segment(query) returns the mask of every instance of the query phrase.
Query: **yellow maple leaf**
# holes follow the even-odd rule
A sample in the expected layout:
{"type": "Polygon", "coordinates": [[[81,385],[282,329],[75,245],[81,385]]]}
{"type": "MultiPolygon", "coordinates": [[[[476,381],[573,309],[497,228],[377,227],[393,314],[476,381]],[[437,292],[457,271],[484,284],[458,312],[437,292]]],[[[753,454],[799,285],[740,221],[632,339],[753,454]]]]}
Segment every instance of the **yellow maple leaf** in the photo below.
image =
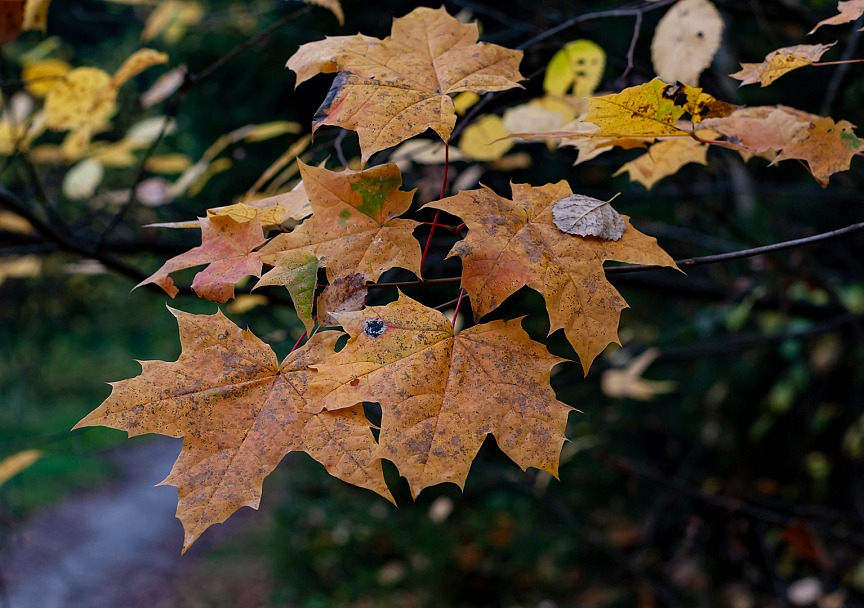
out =
{"type": "Polygon", "coordinates": [[[817,62],[826,51],[837,43],[830,44],[798,45],[778,49],[769,53],[761,63],[741,63],[741,70],[729,76],[742,81],[739,87],[760,82],[762,87],[767,86],[782,76],[798,68],[817,62]]]}
{"type": "Polygon", "coordinates": [[[690,163],[706,164],[708,145],[691,138],[675,138],[675,139],[660,141],[651,146],[644,154],[620,167],[613,175],[616,176],[625,172],[629,173],[631,181],[636,181],[643,184],[646,189],[651,189],[656,182],[663,178],[674,174],[683,166],[690,163]]]}

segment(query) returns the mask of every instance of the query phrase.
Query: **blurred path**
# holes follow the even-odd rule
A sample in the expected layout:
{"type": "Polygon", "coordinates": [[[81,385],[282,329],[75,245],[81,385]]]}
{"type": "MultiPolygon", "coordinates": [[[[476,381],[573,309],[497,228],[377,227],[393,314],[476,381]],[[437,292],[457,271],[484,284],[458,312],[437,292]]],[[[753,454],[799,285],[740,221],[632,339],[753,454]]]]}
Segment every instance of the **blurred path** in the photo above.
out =
{"type": "Polygon", "coordinates": [[[191,560],[207,550],[204,546],[193,546],[181,560],[180,552],[183,536],[181,524],[174,518],[177,496],[175,487],[152,487],[167,475],[181,447],[181,441],[160,437],[122,446],[113,454],[120,476],[105,487],[80,496],[73,496],[49,510],[37,514],[11,532],[11,538],[0,558],[0,573],[5,590],[4,608],[153,608],[171,598],[178,575],[191,560]]]}

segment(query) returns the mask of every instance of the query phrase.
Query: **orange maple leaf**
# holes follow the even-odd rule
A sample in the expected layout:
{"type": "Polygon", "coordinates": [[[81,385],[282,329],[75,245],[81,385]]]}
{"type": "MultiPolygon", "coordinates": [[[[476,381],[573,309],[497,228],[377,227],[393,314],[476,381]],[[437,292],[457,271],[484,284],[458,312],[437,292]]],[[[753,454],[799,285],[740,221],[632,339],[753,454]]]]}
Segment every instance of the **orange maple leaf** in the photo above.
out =
{"type": "Polygon", "coordinates": [[[365,400],[381,403],[382,417],[378,455],[394,462],[415,495],[428,486],[449,481],[463,487],[471,464],[488,433],[494,435],[500,448],[523,469],[534,467],[556,475],[568,415],[573,408],[557,400],[549,384],[551,368],[564,360],[550,354],[542,344],[532,341],[520,325],[520,320],[500,321],[475,326],[454,336],[451,322],[440,313],[400,294],[399,300],[385,306],[367,308],[359,312],[335,313],[351,337],[343,350],[315,367],[318,371],[312,385],[328,393],[321,402],[333,412],[365,400]]]}
{"type": "Polygon", "coordinates": [[[844,119],[836,123],[831,117],[814,117],[805,137],[795,139],[782,148],[774,163],[788,159],[800,159],[806,161],[812,175],[823,187],[827,186],[830,176],[838,172],[848,170],[851,164],[851,158],[862,151],[862,141],[854,133],[854,125],[844,119]]]}
{"type": "Polygon", "coordinates": [[[419,242],[411,235],[419,222],[397,218],[409,209],[414,191],[405,192],[399,189],[403,181],[397,165],[387,164],[359,172],[351,171],[335,172],[306,165],[298,161],[304,185],[312,204],[313,215],[290,233],[278,235],[261,250],[264,263],[277,265],[280,254],[300,250],[312,252],[321,259],[331,283],[338,278],[360,273],[373,283],[388,269],[399,266],[419,275],[421,252],[419,242]]]}
{"type": "Polygon", "coordinates": [[[74,427],[103,426],[127,431],[130,436],[152,433],[184,438],[183,448],[169,476],[161,483],[178,487],[177,516],[185,528],[184,551],[210,526],[224,521],[242,506],[259,506],[263,481],[289,451],[304,451],[323,464],[331,475],[355,485],[373,490],[392,501],[381,471],[380,460],[373,455],[376,444],[360,405],[334,412],[322,411],[309,387],[312,371],[307,367],[331,356],[339,332],[325,332],[315,335],[306,346],[293,352],[279,365],[273,350],[250,332],[239,328],[220,313],[202,316],[172,310],[179,322],[182,353],[176,362],[144,361],[139,377],[114,383],[110,397],[74,427]]]}
{"type": "Polygon", "coordinates": [[[503,198],[488,188],[461,192],[455,196],[425,205],[460,217],[469,228],[468,236],[454,245],[449,255],[461,257],[463,262],[462,287],[466,289],[477,317],[487,314],[496,308],[508,297],[524,286],[537,290],[545,299],[550,319],[550,333],[562,327],[577,352],[586,373],[595,357],[611,342],[618,343],[617,330],[620,311],[628,305],[605,278],[603,262],[607,260],[676,267],[674,262],[657,244],[656,240],[635,230],[624,215],[625,229],[622,239],[615,241],[569,235],[554,225],[552,206],[573,193],[566,181],[535,187],[525,184],[512,184],[513,200],[503,198]]]}
{"type": "Polygon", "coordinates": [[[212,301],[223,303],[234,296],[234,285],[246,276],[260,277],[262,265],[259,253],[252,251],[266,241],[260,222],[238,222],[228,216],[212,216],[199,219],[202,233],[202,244],[184,253],[169,259],[159,270],[136,286],[154,283],[161,287],[173,298],[179,291],[169,275],[176,271],[209,263],[209,267],[195,275],[192,286],[197,295],[212,301]]]}
{"type": "Polygon", "coordinates": [[[464,91],[483,92],[504,90],[517,86],[522,77],[518,70],[522,52],[487,43],[477,43],[478,31],[476,23],[462,24],[443,9],[417,8],[406,16],[394,20],[391,35],[383,40],[363,35],[332,37],[303,45],[288,61],[288,67],[297,73],[297,85],[318,73],[339,73],[313,122],[313,131],[324,125],[335,125],[358,132],[364,164],[373,154],[432,128],[445,141],[449,140],[456,118],[454,103],[449,95],[464,91]]]}

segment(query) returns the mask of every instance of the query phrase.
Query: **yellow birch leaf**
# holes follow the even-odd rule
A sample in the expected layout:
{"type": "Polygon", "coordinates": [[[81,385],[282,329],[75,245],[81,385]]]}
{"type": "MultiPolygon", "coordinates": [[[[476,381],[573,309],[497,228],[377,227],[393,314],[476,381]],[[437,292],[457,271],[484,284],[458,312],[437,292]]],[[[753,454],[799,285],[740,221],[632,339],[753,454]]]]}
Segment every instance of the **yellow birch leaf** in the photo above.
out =
{"type": "Polygon", "coordinates": [[[602,48],[592,41],[583,39],[570,42],[554,54],[547,67],[544,79],[543,88],[546,93],[552,95],[564,95],[572,87],[572,93],[577,96],[583,97],[591,95],[600,84],[605,69],[606,55],[602,48]]]}
{"type": "Polygon", "coordinates": [[[723,20],[714,5],[708,0],[681,0],[672,7],[659,22],[651,44],[652,62],[656,73],[663,80],[669,82],[679,81],[692,85],[698,84],[699,76],[711,63],[720,45],[723,29],[723,20]]]}
{"type": "Polygon", "coordinates": [[[191,164],[191,160],[186,155],[178,153],[170,154],[149,157],[144,165],[146,169],[155,173],[168,174],[179,174],[186,170],[191,164]]]}
{"type": "Polygon", "coordinates": [[[110,86],[111,78],[105,71],[91,67],[79,67],[70,71],[63,80],[50,89],[45,97],[46,125],[53,130],[84,130],[95,131],[103,128],[116,111],[115,95],[102,95],[103,91],[110,86]]]}
{"type": "Polygon", "coordinates": [[[459,147],[463,153],[474,160],[489,161],[500,159],[515,144],[509,135],[500,116],[490,114],[482,117],[465,128],[459,142],[459,147]]]}
{"type": "Polygon", "coordinates": [[[43,59],[41,60],[27,62],[22,69],[22,79],[25,83],[25,87],[28,92],[35,97],[40,98],[44,98],[47,94],[72,68],[64,61],[57,59],[43,59]]]}
{"type": "Polygon", "coordinates": [[[480,100],[480,96],[478,94],[471,92],[461,92],[453,98],[454,107],[457,115],[463,115],[475,104],[480,100]]]}
{"type": "Polygon", "coordinates": [[[167,63],[169,58],[166,53],[156,51],[152,49],[144,48],[137,51],[127,58],[115,73],[111,79],[111,85],[116,88],[119,88],[129,80],[145,70],[156,65],[167,63]]]}

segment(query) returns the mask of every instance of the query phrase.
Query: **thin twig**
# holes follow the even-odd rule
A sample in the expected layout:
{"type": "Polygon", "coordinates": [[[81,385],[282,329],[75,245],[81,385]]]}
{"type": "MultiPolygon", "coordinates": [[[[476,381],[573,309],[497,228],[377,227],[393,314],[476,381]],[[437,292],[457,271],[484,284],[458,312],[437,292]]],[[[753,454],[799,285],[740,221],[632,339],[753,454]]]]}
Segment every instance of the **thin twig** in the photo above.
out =
{"type": "Polygon", "coordinates": [[[625,70],[620,77],[621,80],[625,80],[633,68],[634,64],[634,56],[636,45],[640,35],[643,13],[639,11],[636,16],[633,33],[626,57],[627,59],[627,65],[625,70]]]}

